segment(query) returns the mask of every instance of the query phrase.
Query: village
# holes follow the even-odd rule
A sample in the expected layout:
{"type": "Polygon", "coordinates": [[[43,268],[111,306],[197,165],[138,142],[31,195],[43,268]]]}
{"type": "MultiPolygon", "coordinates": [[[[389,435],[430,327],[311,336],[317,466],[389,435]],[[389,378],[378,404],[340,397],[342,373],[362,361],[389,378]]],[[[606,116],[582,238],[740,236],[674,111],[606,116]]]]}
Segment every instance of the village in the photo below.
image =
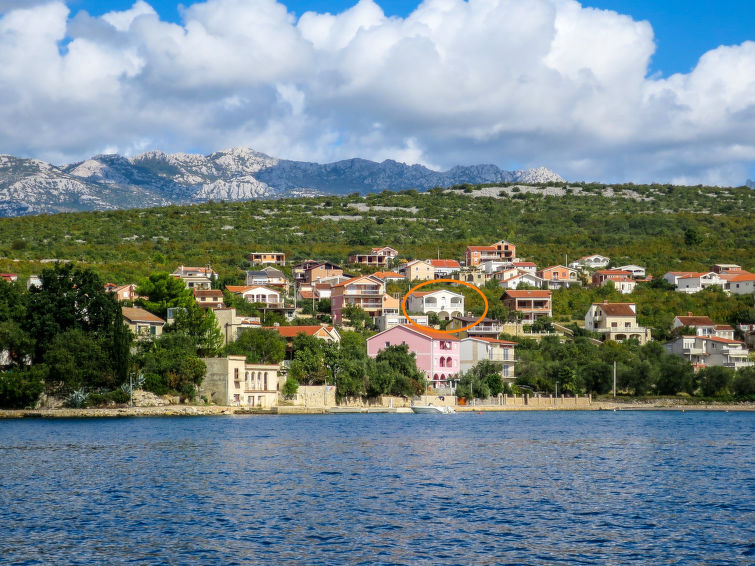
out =
{"type": "MultiPolygon", "coordinates": [[[[456,396],[460,380],[482,362],[491,363],[503,385],[493,402],[499,405],[531,403],[545,395],[559,399],[558,393],[515,388],[518,339],[539,340],[546,336],[569,340],[579,328],[553,322],[552,291],[582,286],[611,287],[621,295],[631,294],[637,285],[649,284],[654,280],[641,265],[612,266],[610,258],[595,253],[564,265],[541,267],[517,256],[516,244],[502,240],[487,246],[468,245],[462,258],[413,259],[401,257],[399,251],[387,245],[348,256],[344,265],[310,259],[289,264],[285,252],[251,252],[246,259],[252,268],[246,271],[244,284],[219,286],[219,274],[210,266],[179,266],[169,277],[184,283],[198,306],[212,314],[224,346],[234,342],[246,331],[264,330],[277,332],[286,342],[286,358],[279,363],[251,363],[242,355],[203,358],[207,370],[197,393],[209,403],[224,406],[270,409],[285,406],[336,407],[338,396],[334,382],[299,386],[293,395],[283,387],[295,356],[295,337],[302,335],[337,345],[344,331],[352,331],[359,323],[366,341],[367,356],[374,358],[392,346],[406,346],[426,382],[425,397],[455,404],[468,402],[456,396]],[[471,286],[486,289],[497,307],[473,314],[463,290],[471,286]],[[238,313],[239,303],[255,308],[262,317],[238,313]],[[405,288],[422,283],[426,290],[404,293],[405,288]],[[451,280],[437,288],[427,285],[436,279],[451,280]],[[314,324],[297,323],[308,315],[314,324]],[[506,318],[490,315],[493,311],[506,314],[506,318]]],[[[755,324],[741,324],[735,327],[692,312],[678,312],[673,320],[674,337],[662,344],[666,351],[687,361],[695,371],[715,365],[735,370],[753,366],[749,350],[755,347],[755,324]]],[[[578,324],[594,343],[634,341],[641,346],[653,340],[650,328],[638,324],[638,304],[605,300],[591,304],[578,324]]],[[[755,275],[734,264],[719,263],[706,272],[667,272],[661,278],[679,293],[693,294],[714,286],[728,295],[755,295],[755,275]]],[[[138,284],[107,284],[105,289],[122,303],[123,320],[139,342],[159,338],[166,326],[175,322],[177,308],[169,308],[165,319],[140,306],[138,284]]],[[[34,275],[27,280],[27,289],[42,282],[34,275]]],[[[16,281],[15,274],[1,274],[6,281],[16,281]]],[[[390,399],[390,407],[403,404],[400,399],[390,399]]],[[[589,395],[582,395],[582,402],[589,402],[589,395]]]]}

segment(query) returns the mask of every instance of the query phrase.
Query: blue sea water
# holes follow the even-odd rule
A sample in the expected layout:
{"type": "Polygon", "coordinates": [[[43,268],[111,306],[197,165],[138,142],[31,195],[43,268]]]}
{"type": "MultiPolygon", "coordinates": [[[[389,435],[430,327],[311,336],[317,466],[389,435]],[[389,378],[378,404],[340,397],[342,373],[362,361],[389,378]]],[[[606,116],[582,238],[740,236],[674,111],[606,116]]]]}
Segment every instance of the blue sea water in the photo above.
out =
{"type": "Polygon", "coordinates": [[[9,564],[607,564],[755,564],[755,413],[669,412],[533,412],[433,415],[258,416],[0,421],[0,563],[9,564]]]}

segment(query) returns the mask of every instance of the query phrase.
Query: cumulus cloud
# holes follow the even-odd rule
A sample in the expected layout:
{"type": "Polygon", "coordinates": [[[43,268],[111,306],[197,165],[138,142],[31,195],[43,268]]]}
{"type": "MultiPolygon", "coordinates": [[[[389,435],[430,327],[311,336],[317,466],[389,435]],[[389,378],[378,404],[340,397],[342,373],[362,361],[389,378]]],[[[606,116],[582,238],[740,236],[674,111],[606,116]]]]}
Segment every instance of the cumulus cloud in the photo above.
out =
{"type": "Polygon", "coordinates": [[[510,168],[545,165],[573,180],[675,181],[741,184],[755,161],[755,42],[724,46],[704,54],[693,71],[664,78],[648,76],[648,66],[655,49],[652,26],[615,12],[585,7],[573,0],[425,0],[407,18],[387,17],[373,0],[363,0],[339,14],[306,13],[297,19],[276,0],[207,0],[183,8],[181,24],[162,21],[147,0],[137,0],[130,9],[93,17],[82,12],[74,17],[63,2],[0,2],[0,152],[34,156],[58,162],[80,159],[107,149],[129,154],[149,149],[210,151],[241,144],[284,158],[327,161],[357,156],[375,159],[391,158],[439,167],[486,162],[510,168]]]}

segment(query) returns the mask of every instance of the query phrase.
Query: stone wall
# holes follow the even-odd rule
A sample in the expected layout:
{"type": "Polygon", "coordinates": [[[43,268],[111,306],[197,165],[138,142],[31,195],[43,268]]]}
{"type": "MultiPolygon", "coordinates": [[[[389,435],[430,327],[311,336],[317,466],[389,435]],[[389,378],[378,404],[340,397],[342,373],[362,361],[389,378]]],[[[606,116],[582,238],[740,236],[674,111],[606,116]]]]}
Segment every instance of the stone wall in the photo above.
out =
{"type": "Polygon", "coordinates": [[[578,407],[583,408],[589,407],[592,403],[591,396],[579,396],[569,397],[563,396],[555,397],[551,395],[547,396],[511,395],[501,395],[483,400],[479,399],[467,400],[466,406],[475,406],[488,407],[492,406],[513,407],[548,408],[574,408],[578,407]]]}
{"type": "Polygon", "coordinates": [[[332,407],[336,406],[336,387],[331,385],[303,386],[300,385],[296,395],[292,401],[294,406],[309,407],[332,407]]]}

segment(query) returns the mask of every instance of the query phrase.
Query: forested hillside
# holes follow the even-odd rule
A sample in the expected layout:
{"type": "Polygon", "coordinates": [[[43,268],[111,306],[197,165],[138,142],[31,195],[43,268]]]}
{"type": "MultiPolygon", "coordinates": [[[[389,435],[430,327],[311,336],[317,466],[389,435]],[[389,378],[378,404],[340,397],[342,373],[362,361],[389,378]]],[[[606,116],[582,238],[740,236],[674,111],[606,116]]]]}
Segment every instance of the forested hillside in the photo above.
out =
{"type": "Polygon", "coordinates": [[[715,188],[711,187],[571,185],[560,189],[512,186],[496,188],[464,186],[451,190],[387,192],[365,196],[327,197],[208,204],[147,209],[63,214],[0,219],[0,270],[26,275],[40,271],[44,260],[61,259],[87,263],[96,268],[103,278],[118,284],[133,281],[155,270],[172,270],[178,265],[210,264],[224,276],[241,270],[245,255],[254,250],[284,251],[291,260],[313,257],[342,262],[351,251],[363,251],[371,245],[391,245],[400,251],[402,257],[460,257],[468,244],[493,242],[503,238],[517,243],[519,255],[543,265],[562,263],[593,252],[611,257],[615,264],[638,263],[657,275],[671,269],[707,269],[713,262],[734,262],[755,270],[755,192],[746,188],[715,188]],[[559,191],[563,196],[547,195],[559,191]]]}

